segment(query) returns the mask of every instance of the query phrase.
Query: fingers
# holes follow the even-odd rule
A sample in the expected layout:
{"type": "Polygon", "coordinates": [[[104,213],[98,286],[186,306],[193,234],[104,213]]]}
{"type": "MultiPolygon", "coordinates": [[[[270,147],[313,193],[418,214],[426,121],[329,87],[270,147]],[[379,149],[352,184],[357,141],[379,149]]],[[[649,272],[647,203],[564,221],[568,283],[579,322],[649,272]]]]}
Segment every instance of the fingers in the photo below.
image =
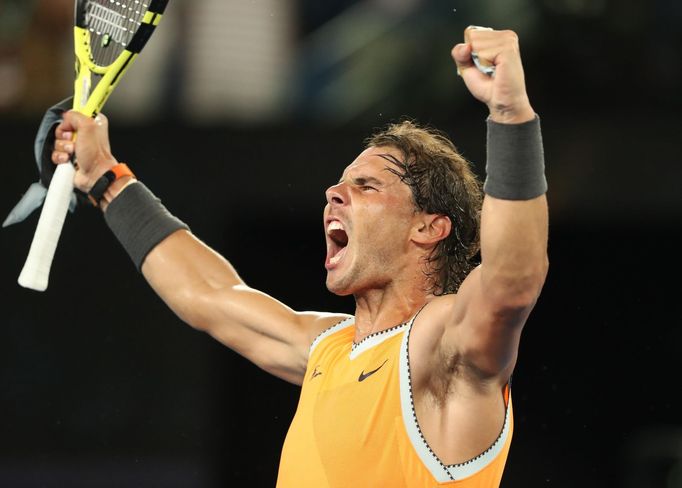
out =
{"type": "Polygon", "coordinates": [[[473,66],[473,62],[471,56],[471,46],[465,43],[461,43],[454,46],[451,53],[454,60],[457,66],[458,72],[459,75],[466,69],[473,66]]]}
{"type": "Polygon", "coordinates": [[[51,157],[52,161],[56,164],[66,163],[71,160],[75,147],[73,143],[75,140],[75,133],[82,124],[78,117],[82,115],[72,111],[68,111],[63,114],[63,119],[55,130],[55,145],[51,157]]]}
{"type": "Polygon", "coordinates": [[[54,149],[51,156],[52,161],[56,164],[60,164],[65,163],[71,160],[75,149],[75,145],[70,137],[68,138],[59,138],[55,140],[55,144],[54,149]]]}
{"type": "Polygon", "coordinates": [[[74,140],[75,136],[74,128],[71,123],[64,120],[57,127],[55,131],[55,139],[54,148],[51,157],[52,162],[56,164],[61,164],[71,161],[75,148],[74,140]]]}
{"type": "Polygon", "coordinates": [[[458,44],[453,48],[451,53],[457,67],[457,74],[463,78],[465,82],[478,80],[480,83],[485,81],[487,77],[479,68],[475,63],[471,45],[466,43],[458,44]]]}
{"type": "Polygon", "coordinates": [[[117,163],[116,158],[112,155],[109,140],[107,118],[101,114],[94,118],[89,117],[75,111],[69,111],[63,114],[63,120],[56,128],[54,145],[51,157],[53,163],[60,164],[72,161],[77,171],[74,180],[76,187],[82,191],[89,191],[100,176],[117,163]]]}
{"type": "Polygon", "coordinates": [[[94,119],[74,110],[69,110],[63,114],[63,124],[71,129],[71,130],[76,131],[80,130],[89,126],[95,121],[106,122],[106,117],[102,114],[98,114],[96,118],[94,119]]]}
{"type": "Polygon", "coordinates": [[[526,92],[524,74],[517,34],[510,30],[495,30],[470,25],[464,32],[464,42],[455,46],[452,51],[452,55],[467,88],[474,97],[488,106],[492,119],[502,123],[520,123],[535,117],[526,92]]]}
{"type": "Polygon", "coordinates": [[[75,132],[86,122],[81,119],[87,117],[72,110],[64,112],[62,116],[62,121],[57,127],[55,133],[57,139],[72,139],[75,132]]]}
{"type": "Polygon", "coordinates": [[[61,125],[58,125],[55,132],[56,138],[57,140],[63,139],[68,140],[72,140],[74,136],[74,133],[70,130],[67,129],[60,124],[61,125]]]}
{"type": "Polygon", "coordinates": [[[504,62],[511,57],[519,57],[519,48],[518,37],[516,33],[510,30],[503,30],[497,31],[487,28],[471,26],[465,30],[464,36],[466,44],[470,46],[471,50],[477,57],[482,66],[495,66],[504,62]]]}
{"type": "Polygon", "coordinates": [[[55,135],[57,139],[73,139],[73,134],[79,131],[93,130],[102,129],[106,130],[108,127],[108,118],[103,114],[98,114],[94,119],[78,112],[73,110],[71,110],[64,113],[62,122],[57,126],[55,135]]]}
{"type": "Polygon", "coordinates": [[[106,133],[108,129],[108,119],[102,114],[98,114],[94,119],[71,109],[63,114],[63,119],[58,125],[55,130],[55,143],[53,152],[51,156],[52,161],[56,164],[64,163],[73,160],[75,148],[76,133],[80,133],[83,137],[92,138],[91,134],[98,133],[106,133]]]}
{"type": "Polygon", "coordinates": [[[464,43],[456,45],[452,51],[452,55],[457,65],[457,71],[460,76],[469,77],[478,77],[478,75],[470,72],[465,75],[464,72],[470,68],[474,67],[482,73],[489,76],[493,76],[495,72],[495,65],[501,44],[505,41],[503,34],[510,31],[495,31],[491,28],[475,26],[468,26],[464,32],[464,43]]]}

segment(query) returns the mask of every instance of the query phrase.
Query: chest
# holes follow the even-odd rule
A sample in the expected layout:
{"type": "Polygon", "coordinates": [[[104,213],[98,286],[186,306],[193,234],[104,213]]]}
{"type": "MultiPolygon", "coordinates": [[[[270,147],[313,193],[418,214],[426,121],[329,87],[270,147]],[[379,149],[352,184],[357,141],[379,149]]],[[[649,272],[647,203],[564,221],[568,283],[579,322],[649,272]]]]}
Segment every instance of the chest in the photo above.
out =
{"type": "Polygon", "coordinates": [[[381,338],[354,346],[351,341],[339,341],[322,348],[311,356],[301,394],[297,416],[307,419],[319,442],[331,442],[337,450],[343,446],[367,445],[383,437],[379,433],[394,430],[396,418],[400,418],[400,391],[399,360],[402,335],[397,334],[391,337],[381,338]]]}

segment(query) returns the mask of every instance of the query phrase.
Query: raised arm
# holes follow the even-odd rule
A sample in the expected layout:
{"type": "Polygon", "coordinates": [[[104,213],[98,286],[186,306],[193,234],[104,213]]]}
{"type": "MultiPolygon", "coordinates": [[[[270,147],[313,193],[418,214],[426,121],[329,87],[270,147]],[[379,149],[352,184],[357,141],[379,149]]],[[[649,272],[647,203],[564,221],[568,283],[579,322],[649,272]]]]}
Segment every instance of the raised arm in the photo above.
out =
{"type": "Polygon", "coordinates": [[[481,264],[463,281],[456,299],[451,301],[443,343],[450,350],[458,351],[459,361],[481,379],[497,379],[502,383],[507,381],[515,365],[521,330],[539,295],[548,269],[547,249],[548,217],[542,146],[538,119],[530,104],[526,91],[517,35],[510,31],[467,29],[464,43],[454,47],[453,54],[459,71],[472,95],[488,105],[490,112],[488,123],[488,162],[481,222],[481,264]],[[471,62],[472,50],[484,62],[495,66],[495,74],[491,76],[482,73],[471,62]]]}
{"type": "MultiPolygon", "coordinates": [[[[306,369],[309,347],[316,334],[340,320],[344,316],[312,312],[296,312],[273,298],[247,286],[238,275],[230,263],[194,236],[183,223],[172,216],[143,184],[128,176],[123,176],[112,183],[99,203],[104,211],[107,222],[155,291],[179,317],[193,327],[206,332],[265,370],[290,382],[300,384],[306,369]]],[[[78,165],[75,186],[87,194],[103,174],[118,164],[110,150],[106,118],[101,115],[94,120],[74,112],[67,112],[58,128],[53,161],[58,164],[67,161],[75,149],[78,165]],[[79,134],[75,144],[71,141],[74,133],[79,134]]]]}

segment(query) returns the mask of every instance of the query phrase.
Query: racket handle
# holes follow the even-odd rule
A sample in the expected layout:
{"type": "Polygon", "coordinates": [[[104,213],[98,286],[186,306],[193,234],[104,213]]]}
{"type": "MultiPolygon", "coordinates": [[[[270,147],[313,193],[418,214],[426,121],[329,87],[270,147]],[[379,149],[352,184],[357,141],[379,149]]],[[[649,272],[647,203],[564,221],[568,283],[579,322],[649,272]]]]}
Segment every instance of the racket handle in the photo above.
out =
{"type": "Polygon", "coordinates": [[[75,169],[71,163],[57,165],[49,187],[29,252],[28,256],[17,282],[23,287],[39,291],[45,291],[47,287],[50,269],[69,205],[73,189],[73,184],[75,169]]]}

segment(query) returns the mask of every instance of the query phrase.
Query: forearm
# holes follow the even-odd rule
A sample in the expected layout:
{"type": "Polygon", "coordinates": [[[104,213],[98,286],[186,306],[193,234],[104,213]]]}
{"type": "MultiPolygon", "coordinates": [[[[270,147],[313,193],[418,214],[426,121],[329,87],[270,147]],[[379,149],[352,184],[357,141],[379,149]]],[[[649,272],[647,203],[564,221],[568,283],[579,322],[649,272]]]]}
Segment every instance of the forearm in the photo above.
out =
{"type": "Polygon", "coordinates": [[[260,364],[265,361],[254,357],[250,351],[264,340],[289,345],[293,342],[309,345],[305,330],[309,326],[315,328],[314,322],[325,314],[301,314],[263,293],[246,286],[228,261],[193,235],[185,225],[169,213],[157,198],[139,182],[130,185],[113,197],[105,213],[108,225],[154,290],[179,317],[193,327],[207,332],[225,344],[260,364]]]}
{"type": "Polygon", "coordinates": [[[196,307],[198,297],[209,295],[215,289],[225,290],[243,284],[230,264],[191,234],[187,226],[172,215],[150,191],[140,183],[129,183],[113,187],[105,196],[105,218],[112,231],[131,258],[136,267],[141,271],[154,289],[173,311],[192,326],[204,328],[207,321],[199,315],[212,308],[196,307]]]}
{"type": "Polygon", "coordinates": [[[482,275],[485,287],[499,298],[522,304],[533,301],[539,292],[547,270],[547,248],[548,216],[545,192],[547,187],[544,175],[544,157],[538,119],[521,124],[508,125],[488,123],[488,150],[487,177],[484,189],[486,193],[481,216],[481,241],[482,275]]]}
{"type": "Polygon", "coordinates": [[[152,288],[177,315],[191,326],[203,330],[210,331],[213,323],[230,321],[226,311],[232,310],[236,313],[239,308],[235,306],[230,307],[230,300],[231,290],[246,286],[229,262],[186,230],[178,230],[167,237],[150,251],[142,264],[141,271],[152,288]]]}

